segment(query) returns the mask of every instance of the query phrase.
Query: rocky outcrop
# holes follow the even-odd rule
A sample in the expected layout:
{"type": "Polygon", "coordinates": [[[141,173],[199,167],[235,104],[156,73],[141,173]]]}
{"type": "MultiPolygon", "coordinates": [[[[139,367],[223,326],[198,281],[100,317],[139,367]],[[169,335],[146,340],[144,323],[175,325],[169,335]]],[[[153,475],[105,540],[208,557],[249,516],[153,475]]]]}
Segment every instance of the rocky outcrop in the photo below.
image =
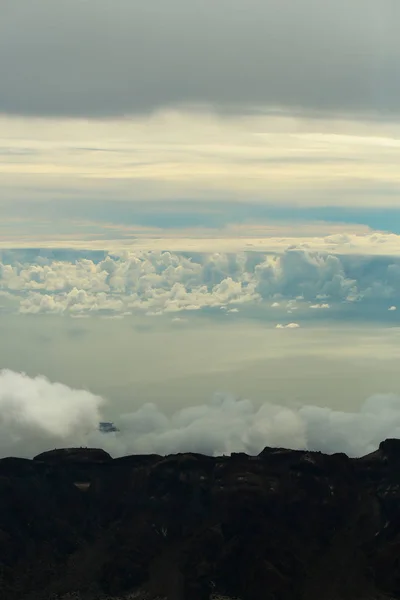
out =
{"type": "Polygon", "coordinates": [[[240,454],[216,458],[190,453],[162,457],[157,455],[125,457],[114,460],[102,450],[79,448],[46,452],[30,460],[7,458],[0,460],[0,597],[9,600],[31,600],[63,598],[99,599],[104,598],[167,598],[171,600],[204,600],[220,597],[248,600],[314,600],[400,598],[400,440],[385,440],[374,453],[359,459],[350,459],[344,454],[325,455],[320,453],[266,448],[256,457],[240,454]]]}
{"type": "Polygon", "coordinates": [[[104,463],[112,460],[111,456],[108,453],[101,449],[84,448],[74,448],[56,449],[44,452],[36,456],[34,460],[39,462],[54,463],[58,464],[67,462],[76,463],[104,463]]]}

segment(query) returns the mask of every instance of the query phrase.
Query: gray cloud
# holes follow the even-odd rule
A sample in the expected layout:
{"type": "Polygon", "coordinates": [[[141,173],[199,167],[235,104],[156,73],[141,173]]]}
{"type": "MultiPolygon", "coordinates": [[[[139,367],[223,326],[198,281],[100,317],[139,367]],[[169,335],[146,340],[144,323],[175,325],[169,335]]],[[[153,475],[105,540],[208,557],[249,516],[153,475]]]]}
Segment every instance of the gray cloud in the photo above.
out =
{"type": "Polygon", "coordinates": [[[11,114],[50,116],[77,116],[104,117],[146,112],[177,104],[210,104],[225,110],[241,111],[265,105],[294,111],[363,114],[378,112],[382,116],[398,113],[400,92],[400,39],[397,32],[400,14],[400,5],[397,0],[326,0],[301,0],[294,2],[283,0],[172,0],[166,2],[131,0],[58,0],[32,0],[22,3],[3,0],[1,4],[0,37],[0,111],[11,114]]]}

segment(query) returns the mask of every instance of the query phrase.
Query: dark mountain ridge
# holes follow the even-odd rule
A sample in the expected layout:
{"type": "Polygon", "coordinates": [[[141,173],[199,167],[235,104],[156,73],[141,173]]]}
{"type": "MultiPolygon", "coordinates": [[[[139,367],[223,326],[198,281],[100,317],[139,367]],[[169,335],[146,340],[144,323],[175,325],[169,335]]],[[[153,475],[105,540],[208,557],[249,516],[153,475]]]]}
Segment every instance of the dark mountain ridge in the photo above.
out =
{"type": "Polygon", "coordinates": [[[351,459],[343,454],[326,455],[316,452],[266,448],[257,456],[242,454],[214,458],[192,453],[163,456],[154,455],[128,456],[113,460],[104,450],[81,448],[56,450],[40,454],[32,460],[9,458],[0,459],[0,597],[6,600],[133,598],[167,598],[171,600],[206,600],[225,597],[246,600],[312,600],[400,598],[400,440],[385,440],[376,452],[359,459],[351,459]]]}

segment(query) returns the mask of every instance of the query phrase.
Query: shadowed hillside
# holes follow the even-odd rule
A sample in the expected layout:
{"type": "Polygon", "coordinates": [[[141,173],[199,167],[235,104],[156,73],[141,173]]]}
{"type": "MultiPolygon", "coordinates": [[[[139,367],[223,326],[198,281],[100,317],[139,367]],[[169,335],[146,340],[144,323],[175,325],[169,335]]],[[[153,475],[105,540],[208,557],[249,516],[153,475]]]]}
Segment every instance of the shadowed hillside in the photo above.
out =
{"type": "Polygon", "coordinates": [[[375,453],[359,459],[350,459],[344,454],[326,455],[319,453],[266,448],[256,458],[243,454],[214,458],[196,454],[129,456],[114,460],[102,450],[78,448],[46,452],[32,460],[5,458],[0,461],[0,597],[9,600],[131,598],[167,598],[171,600],[205,600],[222,597],[250,600],[294,600],[400,598],[400,440],[386,440],[375,453]]]}

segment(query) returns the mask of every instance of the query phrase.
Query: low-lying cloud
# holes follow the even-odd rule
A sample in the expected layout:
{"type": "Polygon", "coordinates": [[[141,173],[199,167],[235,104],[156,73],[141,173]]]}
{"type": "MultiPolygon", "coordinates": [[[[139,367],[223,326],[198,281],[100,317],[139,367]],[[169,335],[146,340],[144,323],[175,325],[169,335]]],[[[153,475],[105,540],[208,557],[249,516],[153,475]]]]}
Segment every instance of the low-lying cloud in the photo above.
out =
{"type": "Polygon", "coordinates": [[[328,453],[345,452],[351,456],[360,456],[375,450],[383,438],[400,436],[400,397],[395,395],[374,395],[367,399],[358,412],[345,412],[311,405],[294,408],[267,402],[258,407],[249,400],[236,398],[228,394],[218,394],[207,404],[183,408],[168,416],[154,404],[145,404],[137,410],[115,417],[120,432],[105,434],[98,431],[99,421],[104,420],[102,411],[105,406],[105,400],[85,390],[75,390],[59,383],[53,383],[43,377],[32,377],[7,370],[0,372],[0,456],[16,456],[31,457],[37,453],[57,447],[78,446],[103,447],[115,457],[135,453],[169,453],[195,451],[210,455],[228,454],[234,451],[244,451],[250,454],[257,454],[266,446],[286,447],[296,449],[320,450],[328,453]]]}
{"type": "Polygon", "coordinates": [[[29,456],[45,447],[50,448],[64,442],[68,443],[74,439],[79,446],[85,442],[100,418],[100,407],[104,402],[102,398],[84,390],[74,390],[60,383],[53,383],[41,376],[32,378],[22,373],[18,373],[8,370],[2,370],[0,374],[0,452],[3,456],[16,453],[18,455],[29,456]]]}

